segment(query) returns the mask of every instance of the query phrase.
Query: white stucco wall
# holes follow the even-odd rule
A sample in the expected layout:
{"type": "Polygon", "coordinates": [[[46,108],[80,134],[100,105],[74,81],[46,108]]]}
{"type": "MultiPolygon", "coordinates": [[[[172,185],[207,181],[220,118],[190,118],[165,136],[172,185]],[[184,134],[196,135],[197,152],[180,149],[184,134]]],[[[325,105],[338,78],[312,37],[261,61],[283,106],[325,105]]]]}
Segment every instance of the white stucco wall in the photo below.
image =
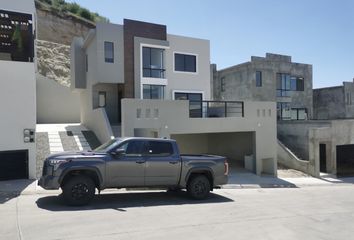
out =
{"type": "Polygon", "coordinates": [[[67,87],[63,86],[51,79],[49,79],[37,73],[36,79],[37,79],[36,85],[37,91],[37,123],[76,123],[80,122],[80,102],[79,93],[73,92],[67,87]]]}
{"type": "MultiPolygon", "coordinates": [[[[159,137],[165,137],[170,138],[171,135],[176,134],[220,133],[251,132],[255,133],[254,149],[256,162],[256,173],[259,174],[263,172],[276,175],[277,161],[276,124],[276,104],[273,102],[244,102],[244,117],[210,118],[189,118],[189,110],[188,101],[150,100],[122,99],[122,136],[134,136],[134,129],[143,129],[141,128],[151,129],[157,132],[159,137]]],[[[233,139],[225,138],[224,141],[229,141],[233,139]]],[[[190,142],[191,146],[196,143],[190,142]]]]}
{"type": "MultiPolygon", "coordinates": [[[[34,179],[36,178],[36,147],[35,143],[24,143],[23,130],[27,128],[31,129],[35,129],[36,125],[36,90],[35,67],[35,63],[26,62],[0,61],[0,71],[1,75],[0,88],[0,116],[0,151],[17,150],[28,150],[29,161],[28,165],[29,173],[29,178],[34,179]]],[[[26,0],[2,0],[0,8],[4,10],[32,14],[33,30],[34,31],[36,27],[35,8],[34,1],[26,0]]]]}
{"type": "Polygon", "coordinates": [[[31,129],[35,129],[36,125],[36,84],[34,63],[4,61],[0,61],[0,70],[1,74],[0,89],[0,116],[0,151],[17,150],[29,150],[29,177],[35,180],[36,174],[36,168],[35,153],[36,147],[35,143],[24,143],[24,139],[23,130],[28,128],[31,129]]]}
{"type": "Polygon", "coordinates": [[[165,89],[166,99],[173,99],[173,90],[192,92],[190,91],[202,92],[204,100],[210,100],[210,56],[210,44],[209,40],[200,39],[174,35],[168,34],[167,39],[170,47],[166,51],[166,75],[168,80],[168,84],[165,89]],[[192,55],[196,55],[197,63],[197,73],[183,72],[176,72],[174,68],[174,53],[179,53],[192,55]]]}
{"type": "Polygon", "coordinates": [[[93,44],[96,44],[96,55],[91,55],[91,53],[88,54],[89,62],[90,62],[92,58],[96,58],[97,70],[97,78],[93,80],[96,83],[124,83],[124,48],[123,29],[122,25],[115,24],[97,23],[96,28],[96,33],[95,40],[93,44]],[[105,62],[104,53],[104,41],[113,42],[114,48],[114,63],[109,63],[105,62]]]}

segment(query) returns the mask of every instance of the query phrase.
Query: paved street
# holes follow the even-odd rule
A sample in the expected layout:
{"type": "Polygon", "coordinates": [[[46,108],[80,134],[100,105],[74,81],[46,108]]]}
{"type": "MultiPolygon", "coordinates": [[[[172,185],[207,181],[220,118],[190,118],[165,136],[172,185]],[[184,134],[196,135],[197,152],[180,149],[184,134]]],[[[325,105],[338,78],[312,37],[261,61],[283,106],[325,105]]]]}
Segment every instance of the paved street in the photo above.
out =
{"type": "Polygon", "coordinates": [[[325,186],[294,188],[225,189],[216,190],[209,200],[200,202],[188,199],[184,193],[168,193],[164,191],[136,192],[119,191],[115,192],[108,192],[96,197],[92,205],[87,207],[73,208],[63,206],[55,195],[41,194],[25,194],[17,197],[8,193],[0,194],[0,238],[5,240],[18,239],[30,240],[71,239],[243,239],[352,239],[354,234],[354,187],[349,185],[338,185],[334,186],[325,186]]]}

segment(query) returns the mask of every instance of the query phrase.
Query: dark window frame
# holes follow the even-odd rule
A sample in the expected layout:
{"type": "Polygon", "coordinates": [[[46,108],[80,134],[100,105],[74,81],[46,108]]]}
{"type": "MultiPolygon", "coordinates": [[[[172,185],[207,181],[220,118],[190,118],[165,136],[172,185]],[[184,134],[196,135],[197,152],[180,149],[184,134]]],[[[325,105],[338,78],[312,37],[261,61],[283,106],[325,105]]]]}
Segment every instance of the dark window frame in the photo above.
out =
{"type": "Polygon", "coordinates": [[[226,88],[225,90],[225,77],[221,77],[220,84],[220,88],[221,92],[225,92],[226,88]]]}
{"type": "Polygon", "coordinates": [[[300,91],[304,91],[304,79],[303,77],[293,76],[289,74],[285,73],[277,73],[276,76],[276,89],[277,97],[289,97],[291,92],[300,91]],[[280,88],[279,85],[279,80],[280,82],[280,88]]]}
{"type": "Polygon", "coordinates": [[[303,110],[304,110],[306,115],[307,115],[307,108],[291,108],[291,111],[294,111],[292,110],[296,111],[296,115],[297,115],[296,119],[290,119],[293,120],[307,120],[305,119],[299,119],[299,112],[303,110]]]}
{"type": "Polygon", "coordinates": [[[191,54],[181,53],[175,52],[174,55],[174,71],[177,72],[197,73],[197,55],[191,54]],[[183,69],[176,69],[176,57],[179,57],[176,55],[180,55],[178,56],[183,57],[183,69]],[[186,63],[187,62],[186,58],[188,57],[193,57],[194,59],[194,65],[193,70],[188,70],[188,67],[186,63]]]}
{"type": "Polygon", "coordinates": [[[164,79],[165,77],[165,71],[166,71],[164,62],[165,58],[164,53],[164,49],[161,48],[145,47],[146,46],[142,47],[142,54],[144,51],[144,49],[149,49],[149,57],[150,67],[144,67],[144,55],[142,55],[142,70],[143,68],[142,76],[145,78],[160,78],[164,79]],[[164,68],[152,68],[151,61],[152,60],[151,55],[151,50],[154,49],[162,50],[162,67],[164,68]],[[154,77],[152,73],[154,71],[160,72],[159,73],[160,77],[154,77]],[[145,74],[147,70],[150,73],[146,76],[145,74]]]}
{"type": "Polygon", "coordinates": [[[108,63],[114,63],[114,43],[109,41],[104,41],[104,54],[105,62],[108,63]],[[111,45],[112,49],[111,47],[112,53],[112,57],[108,57],[107,54],[108,56],[108,49],[106,49],[106,47],[110,47],[111,45]]]}
{"type": "Polygon", "coordinates": [[[256,87],[262,87],[262,71],[256,71],[256,87]]]}

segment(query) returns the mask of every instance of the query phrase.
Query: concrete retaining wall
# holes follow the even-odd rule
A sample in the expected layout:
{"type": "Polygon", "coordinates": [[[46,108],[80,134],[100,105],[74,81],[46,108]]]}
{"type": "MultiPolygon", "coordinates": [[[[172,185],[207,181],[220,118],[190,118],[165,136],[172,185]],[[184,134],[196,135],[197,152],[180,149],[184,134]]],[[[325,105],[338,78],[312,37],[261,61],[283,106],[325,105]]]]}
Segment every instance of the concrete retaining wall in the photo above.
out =
{"type": "Polygon", "coordinates": [[[80,122],[80,105],[79,94],[71,92],[70,88],[64,86],[59,84],[53,80],[47,78],[37,73],[36,77],[37,99],[37,123],[76,123],[80,122]]]}

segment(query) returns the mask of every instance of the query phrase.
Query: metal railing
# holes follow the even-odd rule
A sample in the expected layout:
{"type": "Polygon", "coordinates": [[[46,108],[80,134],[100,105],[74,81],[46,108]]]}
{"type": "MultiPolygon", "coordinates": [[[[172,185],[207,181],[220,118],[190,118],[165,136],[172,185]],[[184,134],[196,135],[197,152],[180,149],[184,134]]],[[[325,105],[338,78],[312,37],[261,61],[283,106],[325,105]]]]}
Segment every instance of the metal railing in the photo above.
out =
{"type": "Polygon", "coordinates": [[[190,100],[189,103],[189,112],[190,118],[216,118],[237,117],[244,117],[244,102],[238,101],[196,101],[190,100]]]}

